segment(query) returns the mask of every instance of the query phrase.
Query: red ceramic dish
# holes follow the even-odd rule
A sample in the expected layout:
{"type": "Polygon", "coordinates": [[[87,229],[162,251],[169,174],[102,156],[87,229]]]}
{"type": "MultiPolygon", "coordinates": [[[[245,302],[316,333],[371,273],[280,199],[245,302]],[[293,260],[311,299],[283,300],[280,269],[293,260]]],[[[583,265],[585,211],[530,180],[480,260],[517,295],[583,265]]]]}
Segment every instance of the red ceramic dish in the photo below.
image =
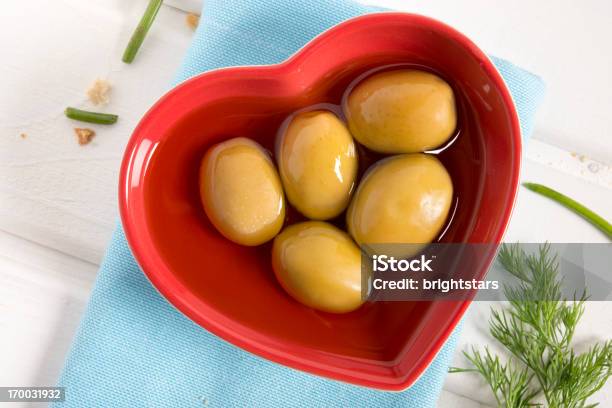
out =
{"type": "Polygon", "coordinates": [[[345,89],[355,78],[375,68],[399,64],[420,65],[436,71],[450,83],[458,97],[460,134],[454,145],[440,156],[452,176],[457,194],[457,209],[443,241],[499,243],[508,223],[518,183],[520,159],[520,132],[517,116],[509,92],[490,60],[466,37],[442,23],[421,16],[399,13],[382,13],[352,19],[325,32],[284,63],[275,66],[228,68],[205,73],[186,81],[165,95],[143,118],[129,141],[121,168],[119,197],[122,221],[130,247],[146,275],[167,300],[195,322],[233,344],[268,359],[312,373],[365,386],[400,391],[413,383],[435,356],[463,314],[469,302],[450,301],[430,302],[374,302],[344,316],[313,311],[290,298],[275,280],[270,263],[269,244],[258,248],[241,247],[223,238],[208,221],[199,200],[197,168],[208,146],[230,137],[241,136],[253,138],[272,151],[276,130],[286,116],[301,108],[321,103],[339,104],[345,89]]]}

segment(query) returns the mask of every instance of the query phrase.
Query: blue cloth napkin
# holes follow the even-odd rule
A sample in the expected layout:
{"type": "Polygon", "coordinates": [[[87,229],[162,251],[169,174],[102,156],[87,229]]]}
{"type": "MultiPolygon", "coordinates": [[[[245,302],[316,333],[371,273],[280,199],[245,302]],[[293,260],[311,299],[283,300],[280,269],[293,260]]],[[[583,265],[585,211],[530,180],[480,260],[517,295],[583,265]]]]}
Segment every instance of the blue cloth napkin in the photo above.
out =
{"type": "MultiPolygon", "coordinates": [[[[105,257],[93,293],[62,374],[60,385],[66,387],[66,400],[61,407],[238,407],[327,407],[372,406],[424,408],[435,404],[455,348],[457,330],[452,336],[426,371],[412,387],[401,393],[382,392],[328,380],[287,368],[252,355],[223,341],[199,327],[168,304],[149,283],[134,260],[127,245],[122,229],[118,225],[105,257]]],[[[348,18],[374,10],[345,0],[286,0],[282,1],[250,0],[207,0],[193,43],[176,78],[177,82],[206,70],[224,66],[270,64],[284,60],[319,33],[348,18]]],[[[539,78],[503,60],[494,59],[512,91],[520,116],[524,134],[528,135],[532,126],[534,112],[543,93],[543,84],[539,78]]]]}

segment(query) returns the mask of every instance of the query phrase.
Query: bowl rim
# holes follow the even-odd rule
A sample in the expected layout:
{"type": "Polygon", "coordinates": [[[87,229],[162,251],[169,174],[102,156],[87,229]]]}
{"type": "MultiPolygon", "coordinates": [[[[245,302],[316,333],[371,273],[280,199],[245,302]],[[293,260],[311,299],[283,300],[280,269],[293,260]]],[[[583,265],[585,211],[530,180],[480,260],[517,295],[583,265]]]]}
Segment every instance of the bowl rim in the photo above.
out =
{"type": "Polygon", "coordinates": [[[153,286],[173,307],[206,330],[240,348],[268,360],[313,374],[362,386],[389,391],[403,391],[417,381],[440,351],[472,301],[461,301],[458,307],[454,308],[454,314],[428,353],[422,357],[413,372],[400,381],[391,377],[375,376],[364,374],[360,376],[350,369],[337,367],[277,349],[262,343],[262,339],[271,340],[266,336],[256,339],[258,332],[240,325],[240,332],[235,331],[236,322],[206,304],[196,308],[186,300],[157,273],[152,272],[161,267],[171,272],[169,268],[153,259],[147,245],[142,240],[142,227],[133,222],[129,214],[131,177],[133,160],[141,141],[142,129],[155,115],[157,109],[167,100],[207,77],[227,73],[237,74],[255,69],[285,71],[300,64],[309,57],[308,52],[312,45],[333,36],[351,26],[365,24],[378,24],[392,20],[430,27],[464,47],[473,58],[480,62],[486,74],[497,87],[509,114],[514,158],[509,199],[504,211],[499,218],[503,220],[494,237],[495,243],[500,243],[510,220],[517,194],[520,174],[522,142],[519,120],[513,99],[504,79],[488,56],[469,38],[451,26],[430,17],[412,13],[385,11],[353,17],[333,26],[312,39],[284,61],[277,64],[224,67],[203,72],[181,82],[166,93],[145,113],[132,133],[124,151],[119,174],[118,196],[120,217],[128,245],[140,268],[153,286]]]}

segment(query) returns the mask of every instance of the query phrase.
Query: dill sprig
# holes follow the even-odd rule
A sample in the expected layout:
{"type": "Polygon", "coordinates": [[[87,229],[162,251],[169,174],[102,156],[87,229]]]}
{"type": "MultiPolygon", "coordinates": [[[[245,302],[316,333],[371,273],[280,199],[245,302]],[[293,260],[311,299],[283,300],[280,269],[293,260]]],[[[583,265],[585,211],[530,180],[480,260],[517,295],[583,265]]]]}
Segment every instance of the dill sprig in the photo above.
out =
{"type": "Polygon", "coordinates": [[[551,254],[549,244],[542,245],[537,253],[528,255],[517,244],[502,245],[498,259],[504,268],[519,280],[519,285],[512,287],[503,287],[510,306],[491,310],[490,334],[513,355],[507,363],[503,363],[486,348],[484,355],[475,349],[463,353],[473,368],[451,368],[449,372],[477,372],[492,389],[499,407],[517,407],[545,406],[535,400],[541,396],[546,402],[546,406],[553,408],[585,408],[598,406],[595,404],[587,404],[587,399],[604,386],[612,374],[612,341],[608,340],[601,344],[596,344],[583,353],[577,354],[571,346],[576,327],[584,312],[584,303],[587,298],[586,293],[569,301],[562,295],[562,280],[558,276],[558,264],[556,255],[551,254]]]}
{"type": "Polygon", "coordinates": [[[453,367],[448,371],[452,373],[469,372],[480,373],[490,387],[494,395],[499,406],[509,406],[519,408],[538,406],[532,402],[538,392],[530,384],[533,378],[526,369],[520,369],[510,363],[505,364],[501,363],[499,357],[492,355],[489,349],[485,347],[484,355],[474,348],[469,352],[463,353],[467,360],[471,363],[474,368],[461,368],[453,367]]]}

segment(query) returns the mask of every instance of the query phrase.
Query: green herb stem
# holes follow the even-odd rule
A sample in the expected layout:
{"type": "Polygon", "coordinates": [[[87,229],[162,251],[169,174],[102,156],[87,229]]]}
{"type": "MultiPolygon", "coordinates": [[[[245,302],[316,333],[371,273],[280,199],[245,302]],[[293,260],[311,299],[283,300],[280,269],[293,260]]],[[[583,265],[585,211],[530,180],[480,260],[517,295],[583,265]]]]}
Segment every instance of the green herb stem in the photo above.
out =
{"type": "Polygon", "coordinates": [[[540,184],[527,182],[522,185],[530,190],[547,197],[555,201],[576,213],[585,219],[600,230],[606,234],[609,239],[612,239],[612,224],[599,215],[583,205],[569,197],[550,188],[540,184]]]}
{"type": "Polygon", "coordinates": [[[122,57],[122,61],[126,63],[131,63],[134,59],[143,42],[145,37],[151,26],[162,4],[163,0],[150,0],[146,9],[130,39],[122,57]]]}
{"type": "Polygon", "coordinates": [[[117,122],[118,116],[119,115],[94,112],[82,110],[76,108],[70,107],[65,108],[65,114],[68,118],[84,122],[99,124],[113,124],[117,122]]]}

